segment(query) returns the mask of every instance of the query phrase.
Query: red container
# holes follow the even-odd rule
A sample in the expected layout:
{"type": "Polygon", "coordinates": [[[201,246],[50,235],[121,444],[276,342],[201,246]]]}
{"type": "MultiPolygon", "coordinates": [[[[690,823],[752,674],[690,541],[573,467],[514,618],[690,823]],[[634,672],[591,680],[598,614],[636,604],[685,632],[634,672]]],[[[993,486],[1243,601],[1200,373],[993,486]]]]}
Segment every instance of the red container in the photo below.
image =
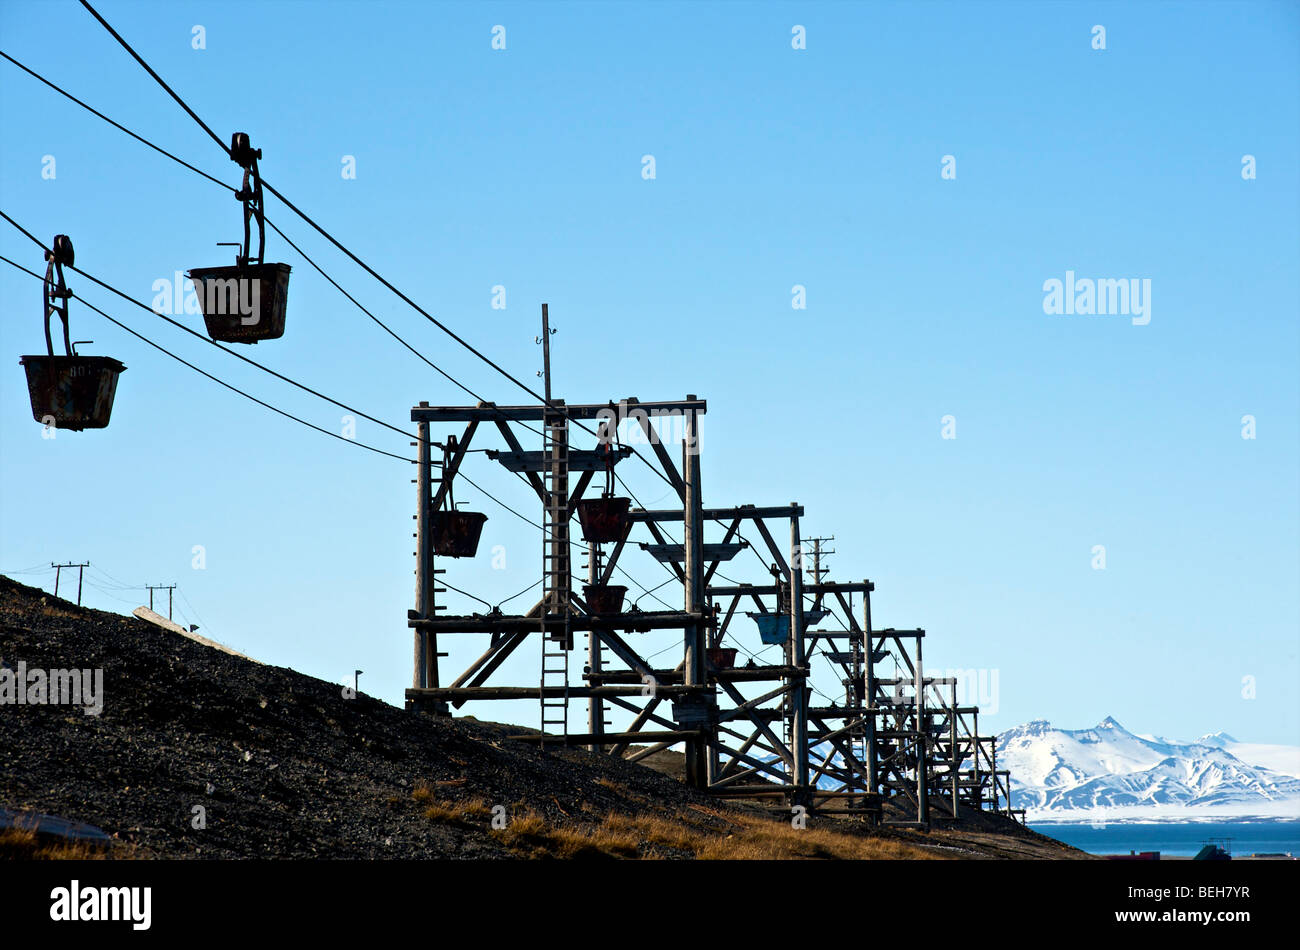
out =
{"type": "Polygon", "coordinates": [[[608,615],[621,613],[624,599],[627,592],[627,587],[619,585],[584,585],[584,598],[590,615],[608,615]]]}
{"type": "Polygon", "coordinates": [[[475,512],[439,510],[432,515],[432,529],[434,553],[439,556],[454,557],[472,557],[476,554],[483,525],[488,517],[483,513],[475,512]]]}
{"type": "Polygon", "coordinates": [[[708,662],[716,669],[733,669],[738,652],[738,648],[708,647],[707,652],[708,662]]]}
{"type": "Polygon", "coordinates": [[[256,344],[259,340],[280,338],[284,333],[290,265],[279,263],[193,268],[189,274],[199,300],[209,337],[218,341],[256,344]]]}
{"type": "Polygon", "coordinates": [[[578,502],[578,515],[584,539],[588,541],[600,543],[622,541],[627,534],[629,526],[628,515],[630,503],[630,498],[607,496],[595,499],[586,499],[578,502]]]}
{"type": "Polygon", "coordinates": [[[103,428],[108,425],[114,400],[118,375],[127,368],[115,358],[95,356],[59,356],[30,355],[19,358],[26,372],[33,418],[46,425],[52,420],[55,428],[77,431],[89,428],[103,428]]]}

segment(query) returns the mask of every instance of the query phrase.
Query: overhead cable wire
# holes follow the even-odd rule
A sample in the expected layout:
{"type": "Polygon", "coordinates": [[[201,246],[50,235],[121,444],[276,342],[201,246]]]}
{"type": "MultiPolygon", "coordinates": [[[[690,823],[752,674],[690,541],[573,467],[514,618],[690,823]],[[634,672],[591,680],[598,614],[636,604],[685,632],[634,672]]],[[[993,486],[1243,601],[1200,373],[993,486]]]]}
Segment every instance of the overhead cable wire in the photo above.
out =
{"type": "MultiPolygon", "coordinates": [[[[70,295],[115,325],[168,356],[222,386],[276,413],[324,434],[375,453],[411,463],[415,461],[328,430],[268,403],[198,367],[122,323],[80,296],[70,295]]],[[[0,260],[37,279],[44,280],[43,275],[34,272],[0,254],[0,260]]]]}
{"type": "MultiPolygon", "coordinates": [[[[408,438],[415,439],[415,435],[383,421],[328,396],[311,387],[296,381],[199,333],[186,325],[158,311],[93,275],[69,263],[66,267],[103,288],[202,341],[314,396],[408,438]]],[[[49,250],[43,242],[6,213],[0,210],[1,216],[49,254],[49,250]]]]}
{"type": "MultiPolygon", "coordinates": [[[[334,279],[269,217],[263,216],[265,223],[291,247],[315,270],[369,318],[418,358],[479,403],[491,403],[427,358],[358,301],[334,279]]],[[[148,147],[233,194],[238,194],[238,189],[190,163],[116,121],[1,50],[0,56],[79,106],[148,147]]],[[[542,431],[524,422],[516,420],[523,427],[539,435],[544,435],[542,431]]]]}
{"type": "MultiPolygon", "coordinates": [[[[567,407],[556,403],[539,393],[505,369],[419,305],[365,262],[263,177],[261,185],[352,261],[448,336],[495,371],[550,409],[567,417],[580,428],[600,438],[599,433],[571,415],[567,407]]],[[[213,140],[227,156],[231,157],[231,149],[94,8],[87,0],[79,1],[112,36],[168,94],[213,140]]],[[[672,481],[634,448],[633,454],[670,486],[672,481]]]]}

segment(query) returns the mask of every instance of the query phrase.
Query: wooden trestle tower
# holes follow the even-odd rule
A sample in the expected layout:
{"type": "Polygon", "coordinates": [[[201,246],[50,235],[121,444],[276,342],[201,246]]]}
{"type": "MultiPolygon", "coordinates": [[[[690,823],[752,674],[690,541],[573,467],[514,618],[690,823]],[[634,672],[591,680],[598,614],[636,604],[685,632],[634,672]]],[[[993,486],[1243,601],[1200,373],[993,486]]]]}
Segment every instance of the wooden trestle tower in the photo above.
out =
{"type": "Polygon", "coordinates": [[[533,405],[416,406],[410,414],[418,429],[416,598],[408,620],[415,637],[414,681],[407,693],[407,708],[443,716],[476,700],[521,699],[540,704],[541,732],[518,736],[522,741],[574,746],[635,761],[675,745],[685,748],[687,783],[721,796],[776,799],[824,812],[856,814],[923,825],[973,808],[1009,813],[1009,776],[996,766],[993,738],[978,736],[978,708],[957,705],[956,680],[924,676],[921,647],[926,631],[872,627],[870,580],[838,584],[804,568],[799,505],[705,507],[702,498],[699,421],[708,408],[704,399],[567,405],[549,394],[546,403],[533,405]],[[435,605],[438,532],[446,530],[444,506],[471,444],[494,428],[504,444],[484,455],[526,479],[542,505],[543,517],[543,595],[527,612],[448,615],[435,605]],[[574,591],[570,528],[594,476],[629,458],[632,449],[618,441],[618,429],[632,420],[649,444],[644,456],[674,488],[677,503],[661,510],[627,509],[615,541],[587,540],[584,594],[574,591]],[[681,609],[645,610],[609,600],[613,571],[634,545],[670,569],[682,589],[681,609]],[[540,681],[533,685],[488,683],[503,662],[534,636],[541,647],[540,681]],[[439,637],[487,637],[483,653],[444,687],[439,669],[439,637]],[[735,632],[738,612],[746,612],[780,651],[775,660],[736,663],[735,632]],[[680,661],[657,666],[635,645],[639,634],[681,630],[680,661]],[[737,555],[752,545],[767,577],[756,582],[721,582],[720,568],[743,574],[737,555]],[[813,698],[812,661],[837,671],[843,699],[813,698]],[[675,420],[683,431],[680,464],[674,460],[651,420],[675,420]],[[578,633],[586,636],[584,673],[572,683],[570,658],[578,633]],[[587,702],[586,732],[569,732],[569,704],[587,702]],[[541,426],[541,451],[525,451],[518,430],[541,426]],[[432,424],[465,427],[436,444],[429,436],[432,424]],[[611,711],[631,717],[627,727],[612,732],[605,725],[611,711]],[[898,673],[885,678],[877,670],[891,656],[898,673]],[[442,449],[442,462],[433,462],[434,445],[442,449]],[[670,539],[680,522],[682,541],[670,539]]]}

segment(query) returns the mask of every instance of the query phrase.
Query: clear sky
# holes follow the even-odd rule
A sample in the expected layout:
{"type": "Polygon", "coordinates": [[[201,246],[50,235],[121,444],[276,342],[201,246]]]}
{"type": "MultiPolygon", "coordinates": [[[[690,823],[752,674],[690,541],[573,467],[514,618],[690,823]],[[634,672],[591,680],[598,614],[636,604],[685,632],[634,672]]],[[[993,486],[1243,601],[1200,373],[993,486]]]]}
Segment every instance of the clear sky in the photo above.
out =
{"type": "MultiPolygon", "coordinates": [[[[1300,742],[1300,333],[1300,14],[1295,4],[662,4],[141,3],[103,0],[98,9],[223,137],[242,129],[263,152],[263,174],[405,292],[534,386],[540,302],[551,305],[557,395],[573,402],[706,397],[702,462],[706,505],[804,503],[804,535],[834,535],[833,578],[874,580],[877,626],[925,626],[929,667],[998,671],[996,730],[1038,717],[1081,728],[1112,714],[1131,730],[1187,738],[1220,729],[1254,742],[1300,742]],[[1044,313],[1045,281],[1075,278],[1150,280],[1149,317],[1044,313]],[[806,287],[806,310],[792,307],[793,286],[806,287]],[[505,26],[506,49],[493,50],[493,26],[505,26]]],[[[301,428],[197,376],[73,302],[73,337],[126,363],[110,429],[45,438],[30,415],[19,355],[43,350],[37,282],[1,264],[0,571],[89,559],[87,604],[125,612],[146,595],[115,587],[177,582],[203,632],[267,661],[342,682],[362,668],[362,689],[399,704],[411,674],[413,468],[301,428]]],[[[230,262],[241,214],[232,198],[0,62],[0,205],[39,236],[71,235],[79,266],[146,302],[177,270],[230,262]]],[[[402,429],[414,403],[463,404],[468,398],[381,332],[271,233],[267,258],[292,264],[287,335],[240,351],[402,429]]],[[[133,129],[234,185],[239,171],[77,3],[7,0],[0,8],[0,48],[133,129]]],[[[344,259],[269,195],[266,210],[345,287],[431,359],[478,392],[503,403],[529,400],[344,259]]],[[[479,558],[447,565],[448,581],[495,603],[540,577],[540,533],[463,486],[457,498],[489,514],[479,558]]],[[[73,276],[72,289],[202,367],[334,432],[343,415],[73,276]]],[[[465,470],[482,486],[537,519],[540,507],[526,487],[478,454],[465,470]]],[[[623,474],[647,506],[671,504],[668,486],[635,462],[623,474]]],[[[539,659],[528,646],[499,673],[500,683],[533,684],[539,659]]],[[[39,250],[3,224],[0,252],[38,270],[39,250]]],[[[355,437],[403,455],[409,440],[359,419],[355,437]]],[[[638,552],[624,566],[647,587],[665,581],[664,570],[638,552]]],[[[484,648],[469,638],[444,644],[457,671],[484,648]]],[[[532,702],[479,714],[536,721],[532,702]]],[[[737,579],[761,580],[757,559],[736,561],[737,579]]],[[[758,648],[752,624],[736,623],[742,646],[758,648]]],[[[666,635],[639,641],[648,654],[674,644],[666,635]]],[[[838,697],[839,683],[823,669],[817,688],[838,697]]],[[[52,588],[52,572],[15,576],[52,588]]],[[[479,606],[449,594],[453,613],[479,606]]]]}

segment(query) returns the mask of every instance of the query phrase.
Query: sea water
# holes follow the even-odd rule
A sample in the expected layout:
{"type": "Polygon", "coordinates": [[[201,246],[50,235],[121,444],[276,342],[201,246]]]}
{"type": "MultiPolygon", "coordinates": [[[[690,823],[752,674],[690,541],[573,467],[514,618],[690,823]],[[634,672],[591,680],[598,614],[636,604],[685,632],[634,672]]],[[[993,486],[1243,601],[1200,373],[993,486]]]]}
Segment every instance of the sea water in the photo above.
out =
{"type": "Polygon", "coordinates": [[[1127,854],[1132,851],[1158,851],[1164,856],[1193,856],[1212,839],[1221,847],[1225,847],[1237,858],[1253,854],[1288,852],[1300,858],[1300,820],[1249,822],[1212,822],[1108,823],[1100,827],[1089,823],[1030,823],[1030,827],[1043,834],[1092,854],[1127,854]]]}

